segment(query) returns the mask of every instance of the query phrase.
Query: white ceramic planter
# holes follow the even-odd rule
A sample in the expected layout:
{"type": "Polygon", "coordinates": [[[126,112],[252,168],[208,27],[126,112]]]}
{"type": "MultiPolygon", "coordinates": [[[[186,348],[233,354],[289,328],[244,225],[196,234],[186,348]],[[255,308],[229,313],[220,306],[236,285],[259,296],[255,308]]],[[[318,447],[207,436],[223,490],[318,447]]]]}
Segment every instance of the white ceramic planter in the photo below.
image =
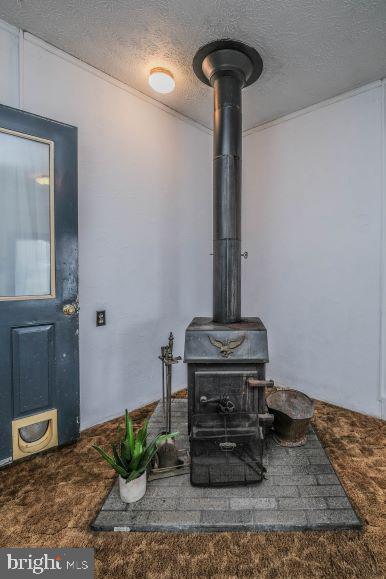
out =
{"type": "Polygon", "coordinates": [[[131,481],[126,483],[126,480],[119,476],[119,485],[120,497],[123,502],[127,503],[131,503],[135,502],[139,500],[145,495],[146,489],[146,481],[147,483],[146,474],[146,470],[140,477],[131,481]]]}

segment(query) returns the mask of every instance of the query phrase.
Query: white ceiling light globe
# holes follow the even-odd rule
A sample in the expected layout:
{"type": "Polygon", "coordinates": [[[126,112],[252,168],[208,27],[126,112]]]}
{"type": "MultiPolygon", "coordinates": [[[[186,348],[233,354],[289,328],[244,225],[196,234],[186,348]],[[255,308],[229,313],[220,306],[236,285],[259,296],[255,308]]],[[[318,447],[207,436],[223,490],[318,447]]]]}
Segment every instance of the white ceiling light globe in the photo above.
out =
{"type": "Polygon", "coordinates": [[[165,69],[157,67],[151,70],[149,77],[149,84],[152,89],[159,93],[164,94],[170,93],[174,90],[175,86],[175,82],[173,76],[171,72],[165,69]]]}

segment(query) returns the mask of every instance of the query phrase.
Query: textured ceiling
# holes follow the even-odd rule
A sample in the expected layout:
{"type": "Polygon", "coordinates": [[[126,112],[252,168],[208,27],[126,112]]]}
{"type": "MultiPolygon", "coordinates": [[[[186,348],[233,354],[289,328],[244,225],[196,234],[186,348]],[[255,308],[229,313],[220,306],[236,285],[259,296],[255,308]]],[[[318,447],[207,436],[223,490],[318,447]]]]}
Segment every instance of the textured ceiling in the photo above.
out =
{"type": "Polygon", "coordinates": [[[366,83],[386,76],[386,0],[62,0],[0,0],[0,18],[26,30],[206,126],[211,126],[212,101],[211,90],[196,79],[191,68],[192,57],[201,45],[218,38],[232,38],[248,43],[260,51],[264,61],[264,72],[258,83],[244,90],[244,128],[248,128],[321,101],[366,83]],[[175,74],[176,90],[168,95],[156,95],[147,84],[147,73],[153,66],[165,66],[175,74]]]}

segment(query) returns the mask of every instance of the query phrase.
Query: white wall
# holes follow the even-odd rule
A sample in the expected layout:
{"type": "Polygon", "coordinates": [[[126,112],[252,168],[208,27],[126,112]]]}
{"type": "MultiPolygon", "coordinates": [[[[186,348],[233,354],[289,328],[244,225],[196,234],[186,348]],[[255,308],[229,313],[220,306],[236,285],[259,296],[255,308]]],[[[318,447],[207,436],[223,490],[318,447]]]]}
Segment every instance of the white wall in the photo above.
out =
{"type": "Polygon", "coordinates": [[[267,374],[281,383],[298,388],[317,398],[373,415],[380,415],[380,387],[381,235],[383,182],[382,177],[382,83],[376,83],[352,94],[248,132],[244,142],[244,244],[250,256],[244,267],[244,314],[260,314],[268,329],[271,362],[267,374]]]}
{"type": "MultiPolygon", "coordinates": [[[[153,101],[26,34],[23,45],[22,103],[25,110],[77,126],[79,142],[79,227],[81,422],[82,428],[120,414],[125,407],[132,409],[160,397],[161,384],[159,347],[166,342],[170,329],[175,332],[175,354],[183,354],[184,329],[194,315],[210,313],[211,285],[211,241],[211,138],[208,132],[155,105],[153,101]],[[95,328],[95,311],[106,308],[107,327],[95,328]]],[[[174,388],[185,387],[187,370],[182,363],[175,370],[174,388]]]]}

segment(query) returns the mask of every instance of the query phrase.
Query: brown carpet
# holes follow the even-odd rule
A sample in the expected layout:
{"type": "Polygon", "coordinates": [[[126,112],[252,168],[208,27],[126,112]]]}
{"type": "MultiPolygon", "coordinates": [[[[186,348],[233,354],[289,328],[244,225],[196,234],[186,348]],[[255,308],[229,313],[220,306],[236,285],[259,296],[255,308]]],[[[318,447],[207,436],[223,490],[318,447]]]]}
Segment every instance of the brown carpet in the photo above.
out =
{"type": "MultiPolygon", "coordinates": [[[[209,577],[236,579],[246,577],[273,578],[312,578],[316,577],[349,578],[386,577],[386,516],[385,500],[386,478],[386,422],[318,402],[314,424],[353,503],[365,523],[364,532],[311,532],[255,534],[249,533],[188,534],[144,533],[92,533],[89,527],[113,482],[114,475],[90,447],[92,443],[103,444],[112,440],[119,419],[83,431],[80,441],[76,444],[3,469],[0,473],[0,546],[95,547],[97,577],[118,579],[128,577],[138,578],[209,577]]],[[[150,405],[132,413],[137,425],[154,407],[150,405]]]]}

